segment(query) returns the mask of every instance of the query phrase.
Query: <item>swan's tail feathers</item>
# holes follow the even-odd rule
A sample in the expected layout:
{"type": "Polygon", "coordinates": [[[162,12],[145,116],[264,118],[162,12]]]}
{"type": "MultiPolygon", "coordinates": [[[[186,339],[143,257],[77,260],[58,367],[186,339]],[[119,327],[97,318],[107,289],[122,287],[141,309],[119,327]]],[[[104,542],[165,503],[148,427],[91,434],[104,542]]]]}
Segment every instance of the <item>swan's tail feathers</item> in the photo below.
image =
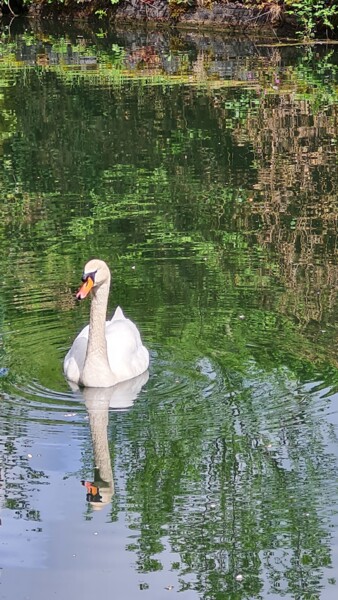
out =
{"type": "Polygon", "coordinates": [[[117,307],[113,316],[112,317],[111,321],[124,319],[127,317],[125,317],[123,312],[120,306],[117,306],[117,307]]]}

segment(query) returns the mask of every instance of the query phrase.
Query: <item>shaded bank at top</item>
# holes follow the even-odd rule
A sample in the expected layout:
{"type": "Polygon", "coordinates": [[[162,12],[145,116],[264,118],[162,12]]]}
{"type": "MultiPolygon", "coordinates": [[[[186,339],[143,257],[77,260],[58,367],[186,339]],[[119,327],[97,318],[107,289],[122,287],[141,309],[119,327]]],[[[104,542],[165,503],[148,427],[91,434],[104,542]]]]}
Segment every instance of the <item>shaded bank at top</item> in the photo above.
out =
{"type": "Polygon", "coordinates": [[[299,34],[308,38],[316,35],[328,37],[337,37],[338,25],[338,8],[333,0],[311,0],[296,2],[292,0],[276,0],[272,2],[259,2],[259,0],[240,0],[239,2],[206,0],[80,0],[6,0],[0,6],[3,14],[13,17],[25,13],[35,17],[44,17],[94,19],[113,21],[126,21],[130,23],[145,22],[158,22],[178,26],[200,28],[211,28],[219,30],[247,32],[259,35],[263,32],[272,34],[291,35],[299,34]]]}

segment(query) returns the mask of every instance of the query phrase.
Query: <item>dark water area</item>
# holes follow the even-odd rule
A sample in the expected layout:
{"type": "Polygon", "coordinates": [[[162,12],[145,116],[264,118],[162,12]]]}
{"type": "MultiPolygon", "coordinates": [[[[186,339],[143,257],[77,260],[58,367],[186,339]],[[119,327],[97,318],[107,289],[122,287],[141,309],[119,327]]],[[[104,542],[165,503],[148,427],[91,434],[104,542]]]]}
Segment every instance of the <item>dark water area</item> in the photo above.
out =
{"type": "Polygon", "coordinates": [[[184,32],[66,29],[47,22],[42,27],[24,20],[4,30],[0,44],[0,254],[0,599],[44,599],[59,595],[85,600],[108,591],[121,600],[141,595],[156,600],[180,593],[183,599],[261,598],[330,599],[336,598],[338,569],[338,527],[337,182],[337,48],[333,45],[301,46],[184,32]],[[119,305],[137,324],[151,356],[149,373],[115,388],[72,390],[62,375],[62,361],[76,334],[89,320],[89,302],[75,303],[84,264],[93,256],[105,260],[113,270],[109,314],[119,305]]]}

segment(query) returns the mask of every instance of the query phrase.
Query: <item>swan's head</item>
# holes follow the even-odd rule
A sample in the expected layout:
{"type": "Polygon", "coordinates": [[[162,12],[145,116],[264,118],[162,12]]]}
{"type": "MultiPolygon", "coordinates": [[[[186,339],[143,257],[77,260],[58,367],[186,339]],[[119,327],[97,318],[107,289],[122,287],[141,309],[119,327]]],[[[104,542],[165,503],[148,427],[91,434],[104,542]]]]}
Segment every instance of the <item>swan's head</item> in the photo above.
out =
{"type": "Polygon", "coordinates": [[[97,259],[92,259],[85,265],[82,277],[83,284],[78,291],[76,295],[76,299],[80,300],[84,299],[89,293],[93,289],[98,287],[104,283],[110,282],[110,271],[107,265],[104,261],[97,259]]]}

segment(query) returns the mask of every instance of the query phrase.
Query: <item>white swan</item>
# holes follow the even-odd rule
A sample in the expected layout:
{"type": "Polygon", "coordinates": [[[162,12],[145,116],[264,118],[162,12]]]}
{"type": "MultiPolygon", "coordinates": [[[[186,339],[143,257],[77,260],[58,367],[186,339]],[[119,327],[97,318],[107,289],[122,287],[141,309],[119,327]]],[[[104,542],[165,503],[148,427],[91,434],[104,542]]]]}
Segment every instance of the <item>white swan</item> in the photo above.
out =
{"type": "Polygon", "coordinates": [[[92,298],[89,324],[78,334],[64,360],[64,374],[68,380],[85,387],[110,387],[120,382],[134,378],[147,370],[149,363],[149,353],[142,343],[139,331],[134,323],[125,317],[120,307],[117,308],[111,320],[106,322],[106,315],[110,285],[110,271],[106,263],[101,260],[95,259],[88,262],[85,266],[82,279],[83,283],[76,295],[77,299],[84,299],[92,290],[92,298]]]}

